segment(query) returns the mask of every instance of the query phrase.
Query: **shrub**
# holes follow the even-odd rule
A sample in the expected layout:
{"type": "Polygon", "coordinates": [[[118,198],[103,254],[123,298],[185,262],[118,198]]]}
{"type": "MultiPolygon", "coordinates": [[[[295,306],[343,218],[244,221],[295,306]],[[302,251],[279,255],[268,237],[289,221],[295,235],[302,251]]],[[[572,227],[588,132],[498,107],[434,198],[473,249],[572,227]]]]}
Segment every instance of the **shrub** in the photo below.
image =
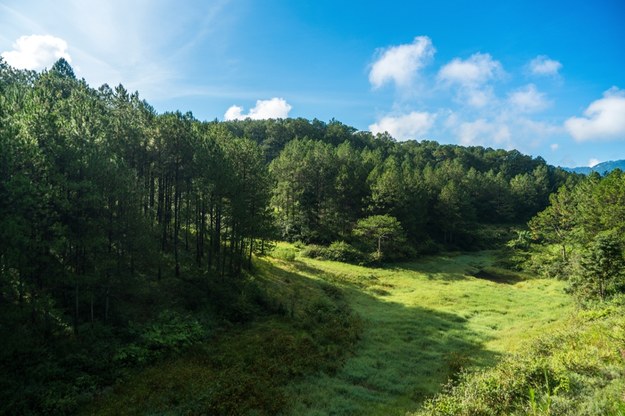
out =
{"type": "Polygon", "coordinates": [[[365,261],[365,255],[360,251],[351,245],[343,241],[335,241],[328,247],[317,245],[309,245],[304,248],[301,253],[304,257],[312,258],[358,264],[365,261]]]}
{"type": "Polygon", "coordinates": [[[278,259],[279,259],[290,262],[295,260],[296,256],[297,253],[295,249],[287,247],[276,247],[271,253],[272,256],[278,259]]]}
{"type": "Polygon", "coordinates": [[[332,260],[350,263],[358,263],[364,261],[364,256],[359,250],[347,243],[343,241],[336,241],[329,246],[326,251],[326,255],[329,260],[332,260]]]}
{"type": "Polygon", "coordinates": [[[312,244],[304,247],[301,252],[301,255],[305,257],[319,259],[325,259],[327,255],[327,248],[319,245],[312,244]]]}
{"type": "Polygon", "coordinates": [[[114,357],[114,361],[128,365],[145,364],[172,352],[178,352],[184,348],[188,347],[199,341],[206,336],[205,331],[201,324],[197,321],[189,317],[184,316],[172,311],[163,311],[155,321],[133,331],[138,337],[137,341],[126,345],[118,350],[114,357]]]}

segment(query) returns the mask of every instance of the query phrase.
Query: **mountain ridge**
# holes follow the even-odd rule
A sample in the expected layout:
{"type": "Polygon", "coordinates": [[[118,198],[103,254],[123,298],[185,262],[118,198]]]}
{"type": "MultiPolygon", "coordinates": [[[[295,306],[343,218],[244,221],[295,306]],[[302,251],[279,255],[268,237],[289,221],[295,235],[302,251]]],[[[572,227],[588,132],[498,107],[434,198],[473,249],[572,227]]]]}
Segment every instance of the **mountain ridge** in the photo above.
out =
{"type": "Polygon", "coordinates": [[[616,169],[620,169],[625,171],[625,160],[617,160],[615,161],[608,161],[600,163],[591,167],[573,167],[575,168],[562,167],[563,170],[570,172],[582,174],[587,175],[593,172],[597,172],[602,175],[610,172],[616,169]]]}

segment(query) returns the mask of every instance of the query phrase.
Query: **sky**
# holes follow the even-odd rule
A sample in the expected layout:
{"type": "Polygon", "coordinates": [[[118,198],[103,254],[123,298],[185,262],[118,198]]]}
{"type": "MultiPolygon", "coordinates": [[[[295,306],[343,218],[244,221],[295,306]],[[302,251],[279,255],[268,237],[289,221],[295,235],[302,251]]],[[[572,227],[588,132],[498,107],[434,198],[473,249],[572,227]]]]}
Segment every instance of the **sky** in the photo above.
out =
{"type": "Polygon", "coordinates": [[[360,130],[389,133],[398,140],[433,140],[443,143],[519,150],[558,166],[590,166],[603,161],[625,159],[625,0],[509,1],[401,1],[177,0],[38,0],[0,0],[0,56],[14,67],[43,70],[62,57],[69,61],[77,75],[93,86],[122,84],[129,90],[136,91],[158,111],[191,111],[198,120],[301,117],[326,121],[335,119],[360,130]]]}

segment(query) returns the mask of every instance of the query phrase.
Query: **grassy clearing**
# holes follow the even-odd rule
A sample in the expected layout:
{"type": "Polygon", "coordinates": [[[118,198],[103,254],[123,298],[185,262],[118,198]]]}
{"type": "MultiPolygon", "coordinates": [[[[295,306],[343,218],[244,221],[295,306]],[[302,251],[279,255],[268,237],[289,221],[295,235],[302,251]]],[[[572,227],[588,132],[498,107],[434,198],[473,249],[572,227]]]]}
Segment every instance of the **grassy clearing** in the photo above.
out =
{"type": "Polygon", "coordinates": [[[130,371],[129,376],[85,410],[84,414],[199,414],[390,415],[418,409],[425,399],[439,392],[443,383],[456,377],[463,368],[495,365],[507,352],[516,351],[529,339],[558,325],[557,319],[566,316],[572,307],[560,281],[530,280],[494,267],[495,257],[491,252],[438,256],[385,268],[371,268],[298,257],[293,246],[280,244],[275,251],[275,257],[257,261],[255,278],[264,291],[273,311],[282,311],[242,326],[234,326],[177,358],[162,361],[142,370],[130,371]]]}
{"type": "Polygon", "coordinates": [[[291,414],[369,414],[374,415],[403,414],[408,410],[418,408],[423,399],[439,391],[442,383],[456,375],[460,369],[475,366],[493,365],[506,353],[518,350],[527,340],[558,325],[557,320],[567,315],[571,307],[569,297],[563,293],[563,283],[551,280],[529,280],[493,266],[495,259],[491,252],[430,257],[417,262],[396,265],[391,268],[366,268],[334,262],[300,259],[291,266],[301,274],[313,279],[321,279],[343,288],[349,303],[364,320],[364,330],[356,352],[335,375],[322,374],[311,376],[289,387],[291,414]]]}

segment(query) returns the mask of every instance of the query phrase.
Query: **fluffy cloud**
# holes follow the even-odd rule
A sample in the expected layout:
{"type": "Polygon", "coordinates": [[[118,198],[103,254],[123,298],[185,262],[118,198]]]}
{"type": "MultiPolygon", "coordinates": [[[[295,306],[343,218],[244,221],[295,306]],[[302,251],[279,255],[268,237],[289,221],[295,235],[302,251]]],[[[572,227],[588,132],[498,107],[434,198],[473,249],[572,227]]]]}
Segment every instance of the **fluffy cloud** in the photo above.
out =
{"type": "Polygon", "coordinates": [[[499,77],[503,73],[503,69],[500,63],[492,58],[490,54],[477,53],[465,60],[458,58],[453,59],[452,61],[441,68],[438,74],[439,80],[452,84],[456,84],[467,87],[473,87],[481,85],[492,79],[499,77]]]}
{"type": "Polygon", "coordinates": [[[492,87],[486,83],[502,76],[504,72],[500,63],[492,58],[489,54],[477,53],[465,60],[456,58],[441,68],[438,74],[438,80],[444,84],[459,86],[458,99],[473,107],[482,108],[495,101],[495,98],[492,87]]]}
{"type": "Polygon", "coordinates": [[[14,50],[3,52],[1,55],[9,65],[19,69],[40,70],[51,65],[60,58],[64,58],[71,63],[71,57],[67,51],[68,45],[66,41],[60,38],[49,35],[31,35],[29,36],[20,36],[12,46],[14,50]]]}
{"type": "Polygon", "coordinates": [[[242,107],[234,105],[227,110],[224,116],[225,120],[245,119],[248,118],[256,120],[263,119],[272,119],[287,118],[292,106],[286,102],[287,101],[282,98],[275,97],[268,100],[257,100],[255,107],[250,109],[249,114],[243,114],[244,109],[242,107]]]}
{"type": "Polygon", "coordinates": [[[597,100],[591,103],[585,111],[583,117],[572,117],[566,120],[564,124],[565,128],[572,137],[577,141],[608,140],[620,139],[625,141],[625,93],[615,87],[605,92],[603,98],[597,100]]]}
{"type": "Polygon", "coordinates": [[[550,145],[550,149],[555,152],[556,151],[559,149],[559,145],[558,143],[554,143],[550,145]]]}
{"type": "Polygon", "coordinates": [[[393,137],[399,140],[416,139],[424,136],[433,125],[436,118],[435,114],[424,112],[412,112],[408,114],[395,117],[391,116],[384,117],[376,123],[369,126],[370,131],[374,134],[387,132],[393,137]]]}
{"type": "Polygon", "coordinates": [[[369,75],[369,80],[374,88],[378,88],[388,82],[393,82],[399,87],[405,87],[410,85],[417,71],[423,67],[431,58],[434,55],[435,51],[430,38],[426,36],[420,36],[415,38],[412,43],[389,47],[381,51],[379,58],[372,65],[369,75]]]}
{"type": "Polygon", "coordinates": [[[535,75],[557,75],[562,66],[560,62],[551,59],[544,55],[540,55],[533,59],[528,65],[530,72],[535,75]]]}
{"type": "Polygon", "coordinates": [[[530,112],[534,112],[542,110],[548,107],[549,103],[546,99],[544,94],[538,91],[535,85],[529,84],[523,88],[513,92],[508,95],[508,101],[511,106],[518,111],[527,113],[530,112]]]}

